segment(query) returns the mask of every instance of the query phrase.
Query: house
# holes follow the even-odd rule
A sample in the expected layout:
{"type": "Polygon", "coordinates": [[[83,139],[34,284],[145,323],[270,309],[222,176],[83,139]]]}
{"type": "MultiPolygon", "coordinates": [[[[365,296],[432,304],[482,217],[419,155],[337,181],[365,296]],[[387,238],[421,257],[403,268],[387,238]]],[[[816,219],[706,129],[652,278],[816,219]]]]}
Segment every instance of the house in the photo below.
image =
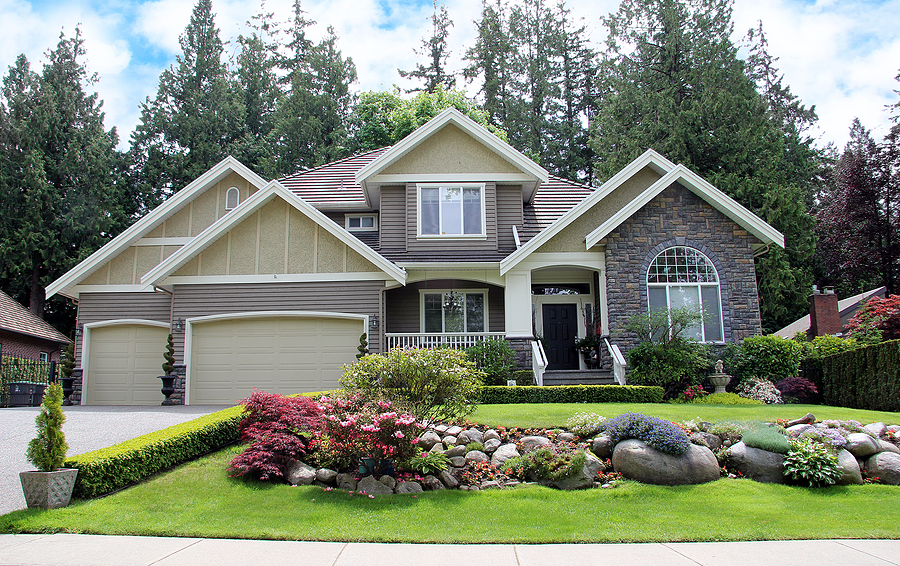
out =
{"type": "Polygon", "coordinates": [[[48,362],[53,361],[59,361],[62,349],[71,341],[56,329],[6,294],[0,290],[0,355],[48,362]]]}
{"type": "Polygon", "coordinates": [[[773,335],[788,339],[792,339],[797,333],[809,333],[811,326],[811,316],[814,312],[818,319],[829,317],[833,319],[837,328],[833,333],[839,333],[847,325],[849,321],[870,297],[876,296],[884,299],[886,292],[886,287],[882,286],[838,301],[836,295],[826,287],[826,293],[820,293],[814,286],[814,291],[810,301],[810,313],[783,328],[773,333],[773,335]],[[817,307],[822,310],[823,306],[828,312],[816,312],[817,307]],[[827,299],[825,301],[815,299],[827,299]]]}
{"type": "Polygon", "coordinates": [[[363,332],[373,353],[396,347],[465,346],[489,337],[505,338],[517,353],[519,366],[535,369],[539,381],[544,371],[586,369],[573,341],[595,327],[607,338],[601,349],[603,367],[624,380],[622,352],[635,344],[620,332],[626,318],[651,306],[702,305],[707,320],[693,331],[699,339],[721,344],[761,332],[753,256],[784,242],[781,234],[691,171],[649,150],[596,190],[559,179],[457,111],[449,108],[396,144],[267,183],[232,157],[225,159],[48,287],[48,295],[61,294],[78,301],[78,358],[83,404],[157,404],[161,399],[157,377],[168,332],[172,332],[184,376],[176,384],[183,403],[232,404],[256,387],[278,393],[334,388],[343,364],[353,362],[363,332]]]}

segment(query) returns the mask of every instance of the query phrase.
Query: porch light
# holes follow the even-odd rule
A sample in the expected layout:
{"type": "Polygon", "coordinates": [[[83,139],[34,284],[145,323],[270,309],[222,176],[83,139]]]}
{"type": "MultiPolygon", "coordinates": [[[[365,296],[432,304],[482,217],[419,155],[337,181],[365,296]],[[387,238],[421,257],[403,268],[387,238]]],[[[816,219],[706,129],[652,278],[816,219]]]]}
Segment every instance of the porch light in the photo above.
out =
{"type": "Polygon", "coordinates": [[[75,335],[78,337],[82,336],[83,332],[83,329],[84,325],[79,323],[76,327],[75,331],[75,335]]]}
{"type": "Polygon", "coordinates": [[[369,321],[369,329],[374,330],[378,329],[379,322],[378,317],[377,315],[371,315],[369,321]]]}
{"type": "Polygon", "coordinates": [[[179,318],[174,321],[173,322],[172,329],[173,333],[179,333],[183,332],[184,328],[184,319],[180,318],[179,318]]]}

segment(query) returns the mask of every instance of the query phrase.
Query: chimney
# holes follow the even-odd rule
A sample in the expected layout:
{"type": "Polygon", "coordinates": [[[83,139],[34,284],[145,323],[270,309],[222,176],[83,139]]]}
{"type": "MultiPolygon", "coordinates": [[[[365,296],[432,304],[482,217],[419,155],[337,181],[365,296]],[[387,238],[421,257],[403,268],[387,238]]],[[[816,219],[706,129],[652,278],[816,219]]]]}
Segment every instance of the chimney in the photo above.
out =
{"type": "Polygon", "coordinates": [[[834,335],[842,332],[842,328],[838,306],[838,299],[833,287],[824,287],[824,293],[820,293],[818,289],[814,286],[813,293],[809,296],[810,308],[810,327],[807,333],[810,339],[823,335],[834,335]]]}

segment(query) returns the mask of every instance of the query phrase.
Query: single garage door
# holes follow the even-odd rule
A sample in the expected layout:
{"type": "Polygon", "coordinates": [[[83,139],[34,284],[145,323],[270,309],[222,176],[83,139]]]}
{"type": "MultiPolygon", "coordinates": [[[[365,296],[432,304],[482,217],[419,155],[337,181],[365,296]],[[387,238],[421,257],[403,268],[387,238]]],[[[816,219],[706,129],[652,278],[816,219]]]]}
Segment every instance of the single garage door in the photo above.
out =
{"type": "Polygon", "coordinates": [[[354,362],[360,335],[364,330],[364,322],[358,319],[304,317],[251,317],[192,323],[190,379],[190,404],[232,404],[249,395],[254,387],[267,392],[285,394],[333,389],[338,386],[342,365],[354,362]]]}
{"type": "Polygon", "coordinates": [[[86,405],[159,405],[164,398],[160,391],[161,383],[157,376],[162,375],[161,366],[169,332],[168,326],[162,327],[132,324],[95,327],[90,330],[88,360],[86,405]]]}

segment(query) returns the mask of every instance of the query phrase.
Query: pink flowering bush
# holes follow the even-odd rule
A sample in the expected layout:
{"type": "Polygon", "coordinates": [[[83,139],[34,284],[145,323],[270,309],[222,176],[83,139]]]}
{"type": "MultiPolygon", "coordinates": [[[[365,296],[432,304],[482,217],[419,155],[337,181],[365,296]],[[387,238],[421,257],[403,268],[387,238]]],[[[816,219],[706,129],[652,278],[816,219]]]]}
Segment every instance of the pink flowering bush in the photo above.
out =
{"type": "Polygon", "coordinates": [[[324,415],[322,433],[315,441],[315,448],[325,450],[334,462],[353,468],[363,463],[369,473],[378,474],[388,469],[391,463],[405,461],[417,454],[416,443],[422,427],[411,414],[397,411],[391,402],[386,400],[371,400],[360,394],[352,394],[347,397],[324,397],[318,400],[324,415]]]}
{"type": "Polygon", "coordinates": [[[707,393],[702,386],[698,385],[693,385],[686,388],[680,395],[680,400],[687,402],[691,402],[695,400],[695,399],[699,399],[707,395],[707,393]]]}

